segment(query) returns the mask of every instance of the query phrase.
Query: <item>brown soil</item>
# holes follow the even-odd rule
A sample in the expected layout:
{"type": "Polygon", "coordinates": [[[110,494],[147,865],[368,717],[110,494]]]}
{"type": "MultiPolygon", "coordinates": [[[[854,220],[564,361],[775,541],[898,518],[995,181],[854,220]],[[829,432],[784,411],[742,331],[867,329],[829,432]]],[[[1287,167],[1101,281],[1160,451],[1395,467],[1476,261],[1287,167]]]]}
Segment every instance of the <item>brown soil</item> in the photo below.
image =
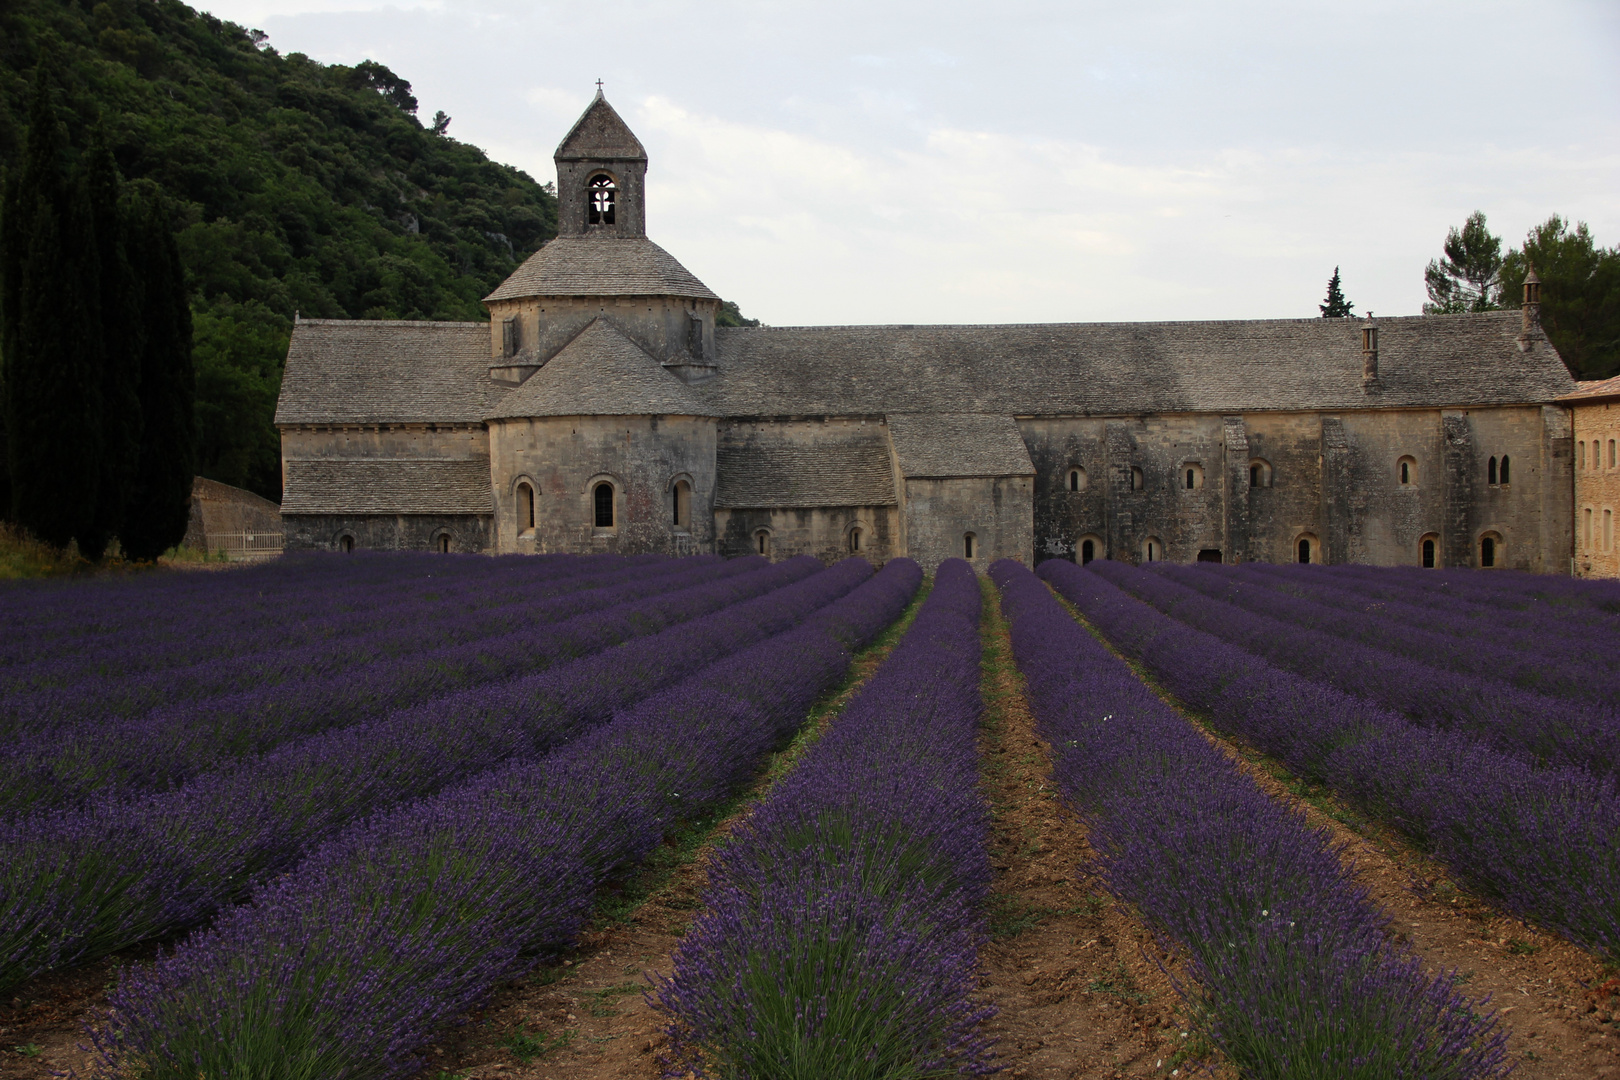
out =
{"type": "Polygon", "coordinates": [[[1006,623],[987,583],[983,625],[986,717],[982,738],[985,786],[994,812],[992,940],[982,953],[985,994],[1000,1010],[990,1025],[1001,1064],[1012,1077],[1093,1078],[1186,1075],[1208,1064],[1204,1048],[1190,1031],[1166,970],[1176,966],[1130,909],[1104,894],[1094,876],[1078,870],[1092,859],[1083,826],[1062,806],[1052,785],[1049,746],[1038,736],[1012,656],[1006,623]]]}
{"type": "MultiPolygon", "coordinates": [[[[1326,828],[1341,851],[1353,879],[1391,919],[1391,933],[1415,951],[1431,974],[1454,971],[1462,975],[1461,991],[1477,999],[1489,998],[1486,1008],[1496,1010],[1509,1034],[1508,1049],[1514,1080],[1589,1080],[1620,1076],[1620,972],[1563,939],[1505,915],[1455,882],[1443,866],[1414,849],[1392,830],[1362,816],[1322,786],[1297,779],[1281,762],[1215,730],[1206,719],[1160,687],[1139,665],[1127,660],[1135,671],[1268,794],[1301,810],[1313,827],[1326,828]]],[[[1106,644],[1106,640],[1060,597],[1066,608],[1106,644]]]]}

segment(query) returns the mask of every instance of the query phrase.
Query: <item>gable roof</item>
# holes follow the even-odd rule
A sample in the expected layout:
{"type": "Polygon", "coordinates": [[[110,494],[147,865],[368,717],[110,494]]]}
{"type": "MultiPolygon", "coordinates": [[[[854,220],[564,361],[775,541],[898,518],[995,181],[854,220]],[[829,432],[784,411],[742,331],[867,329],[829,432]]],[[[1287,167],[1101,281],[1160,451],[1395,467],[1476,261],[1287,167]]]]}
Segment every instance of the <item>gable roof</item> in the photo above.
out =
{"type": "Polygon", "coordinates": [[[275,418],[276,424],[409,423],[478,423],[505,391],[489,379],[490,331],[488,323],[304,319],[295,324],[289,346],[275,418]]]}
{"type": "Polygon", "coordinates": [[[902,474],[907,477],[995,477],[1034,474],[1035,470],[1022,437],[1011,417],[979,414],[938,413],[934,414],[895,414],[888,417],[889,431],[902,474]]]}
{"type": "Polygon", "coordinates": [[[484,458],[469,459],[292,459],[284,462],[286,479],[281,510],[283,514],[493,514],[493,500],[489,461],[484,458]]]}
{"type": "Polygon", "coordinates": [[[1574,382],[1546,338],[1535,334],[1520,349],[1521,313],[1511,311],[1462,315],[1379,318],[1379,393],[1363,390],[1360,320],[1321,319],[1130,323],[770,328],[728,328],[715,331],[721,377],[695,388],[726,415],[788,415],[969,412],[1015,416],[1363,409],[1385,407],[1458,407],[1551,402],[1574,390],[1574,382]]]}
{"type": "Polygon", "coordinates": [[[831,431],[811,442],[796,440],[778,433],[733,433],[717,446],[716,508],[752,509],[895,505],[896,500],[889,446],[882,428],[873,426],[853,434],[831,431]]]}
{"type": "Polygon", "coordinates": [[[484,300],[489,301],[540,296],[671,296],[718,300],[718,296],[658,245],[643,237],[622,237],[599,234],[556,237],[532,255],[484,300]]]}
{"type": "Polygon", "coordinates": [[[489,413],[488,419],[554,416],[607,415],[657,415],[714,416],[712,408],[658,362],[604,319],[594,319],[544,366],[489,413]]]}
{"type": "Polygon", "coordinates": [[[559,160],[647,160],[644,147],[598,89],[596,96],[560,143],[553,157],[559,160]]]}

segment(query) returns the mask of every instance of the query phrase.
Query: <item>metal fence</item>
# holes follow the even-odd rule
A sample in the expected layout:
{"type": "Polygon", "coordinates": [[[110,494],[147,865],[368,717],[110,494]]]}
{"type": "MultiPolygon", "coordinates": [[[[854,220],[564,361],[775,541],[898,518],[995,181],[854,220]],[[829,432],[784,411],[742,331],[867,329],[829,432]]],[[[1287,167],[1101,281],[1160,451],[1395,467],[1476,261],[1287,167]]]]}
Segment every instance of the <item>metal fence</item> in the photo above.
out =
{"type": "Polygon", "coordinates": [[[229,560],[249,560],[276,557],[283,552],[284,533],[280,531],[263,532],[209,533],[207,539],[210,554],[222,553],[229,560]]]}

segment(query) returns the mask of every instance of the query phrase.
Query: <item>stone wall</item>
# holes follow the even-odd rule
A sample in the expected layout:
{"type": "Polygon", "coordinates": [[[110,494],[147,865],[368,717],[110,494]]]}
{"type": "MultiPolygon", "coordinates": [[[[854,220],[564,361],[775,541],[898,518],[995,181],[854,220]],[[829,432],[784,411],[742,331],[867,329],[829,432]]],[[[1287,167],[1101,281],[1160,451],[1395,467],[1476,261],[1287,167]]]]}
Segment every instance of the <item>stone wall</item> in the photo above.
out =
{"type": "Polygon", "coordinates": [[[443,539],[448,537],[450,553],[487,553],[493,551],[491,518],[479,515],[322,515],[282,514],[286,549],[326,551],[362,550],[437,551],[443,550],[443,539]],[[344,538],[351,542],[346,548],[344,538]]]}
{"type": "Polygon", "coordinates": [[[1152,541],[1156,557],[1188,563],[1202,556],[1227,561],[1295,562],[1305,539],[1311,562],[1420,565],[1424,538],[1434,540],[1438,565],[1480,566],[1483,539],[1491,538],[1495,565],[1555,573],[1566,569],[1570,441],[1561,409],[1526,406],[1465,410],[1370,410],[1341,413],[1178,414],[1125,418],[1038,419],[1019,421],[1037,471],[1034,484],[1035,558],[1074,558],[1084,538],[1098,539],[1111,558],[1142,562],[1152,541]],[[1507,456],[1512,464],[1509,484],[1489,482],[1489,459],[1507,456]],[[1084,470],[1081,491],[1070,490],[1070,471],[1084,470]],[[1401,483],[1401,461],[1407,461],[1407,483],[1401,483]]]}
{"type": "Polygon", "coordinates": [[[745,509],[723,509],[715,511],[716,552],[728,557],[760,553],[758,533],[765,531],[765,555],[774,561],[810,554],[829,564],[852,554],[860,554],[879,566],[891,557],[907,554],[901,543],[898,508],[891,505],[868,507],[745,509]],[[852,549],[851,532],[860,530],[859,550],[852,549]]]}
{"type": "Polygon", "coordinates": [[[1572,409],[1575,453],[1574,508],[1575,517],[1574,556],[1575,573],[1583,577],[1620,577],[1620,555],[1616,549],[1616,515],[1620,513],[1620,402],[1595,401],[1575,404],[1572,409]]]}
{"type": "Polygon", "coordinates": [[[492,366],[514,358],[517,366],[541,365],[565,346],[594,318],[603,317],[660,362],[674,363],[694,358],[710,362],[715,358],[714,321],[719,302],[692,298],[622,296],[618,297],[549,298],[541,297],[490,302],[492,366]],[[518,325],[515,355],[508,357],[503,322],[514,317],[518,325]],[[692,341],[692,319],[700,321],[700,342],[692,341]]]}
{"type": "Polygon", "coordinates": [[[973,536],[972,564],[981,571],[999,558],[1012,558],[1031,566],[1034,561],[1032,477],[1022,476],[995,478],[907,478],[904,482],[905,553],[931,572],[946,558],[967,557],[966,537],[973,536]]]}
{"type": "Polygon", "coordinates": [[[497,551],[526,553],[591,552],[692,554],[714,551],[715,421],[707,417],[568,417],[501,420],[490,422],[491,471],[496,503],[495,545],[497,551]],[[595,527],[594,488],[603,481],[614,487],[614,525],[604,528],[595,527]],[[529,483],[536,493],[536,527],[530,531],[519,530],[518,484],[529,483]],[[689,522],[685,529],[675,527],[673,486],[682,479],[690,485],[689,522]]]}

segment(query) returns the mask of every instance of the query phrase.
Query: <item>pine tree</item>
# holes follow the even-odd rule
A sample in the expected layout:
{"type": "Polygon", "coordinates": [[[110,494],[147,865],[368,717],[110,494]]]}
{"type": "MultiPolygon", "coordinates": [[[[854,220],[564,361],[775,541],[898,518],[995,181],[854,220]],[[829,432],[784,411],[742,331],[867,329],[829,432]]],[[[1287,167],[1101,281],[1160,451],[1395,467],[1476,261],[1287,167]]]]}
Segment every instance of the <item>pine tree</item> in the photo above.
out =
{"type": "Polygon", "coordinates": [[[1322,318],[1350,318],[1353,314],[1353,304],[1346,300],[1342,292],[1339,267],[1337,265],[1328,283],[1325,302],[1319,306],[1322,318]]]}
{"type": "Polygon", "coordinates": [[[191,312],[178,246],[160,196],[152,194],[131,224],[131,261],[143,286],[143,331],[139,356],[141,432],[138,466],[120,537],[125,556],[149,561],[180,542],[186,533],[195,468],[195,390],[191,312]]]}
{"type": "Polygon", "coordinates": [[[58,548],[78,539],[85,555],[100,556],[98,502],[101,468],[101,375],[97,268],[84,207],[68,177],[65,137],[55,113],[51,92],[57,84],[54,56],[44,53],[37,66],[23,163],[6,185],[0,241],[0,353],[4,358],[5,423],[13,521],[58,548]]]}
{"type": "Polygon", "coordinates": [[[1499,273],[1501,267],[1500,238],[1488,232],[1484,212],[1477,211],[1468,217],[1462,229],[1450,229],[1443,246],[1444,260],[1431,260],[1425,271],[1425,281],[1429,302],[1422,307],[1425,314],[1450,314],[1498,310],[1501,293],[1499,273]]]}
{"type": "Polygon", "coordinates": [[[131,214],[141,212],[123,194],[117,166],[100,130],[80,163],[82,195],[89,214],[99,281],[99,383],[102,393],[102,445],[100,482],[95,532],[100,541],[88,546],[81,540],[81,551],[100,550],[122,525],[125,507],[131,495],[141,443],[141,402],[138,392],[145,319],[150,313],[142,309],[141,286],[132,269],[128,252],[131,214]]]}

